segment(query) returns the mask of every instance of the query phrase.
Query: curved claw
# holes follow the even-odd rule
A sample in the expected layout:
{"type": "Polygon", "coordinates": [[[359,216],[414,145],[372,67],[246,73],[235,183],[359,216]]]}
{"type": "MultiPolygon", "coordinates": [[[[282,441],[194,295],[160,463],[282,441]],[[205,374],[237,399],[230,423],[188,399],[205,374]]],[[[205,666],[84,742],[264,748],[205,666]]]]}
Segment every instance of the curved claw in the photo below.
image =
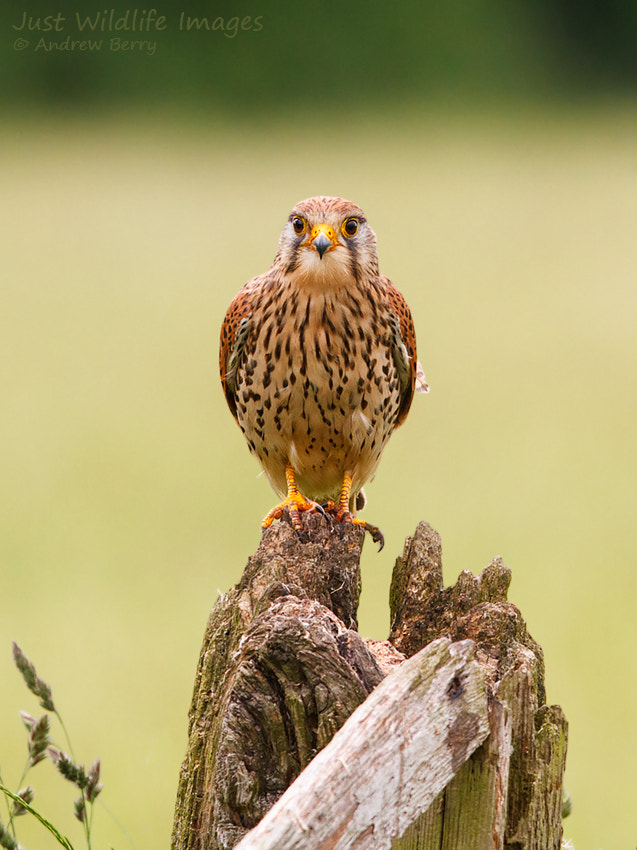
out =
{"type": "Polygon", "coordinates": [[[379,544],[378,553],[382,550],[385,542],[383,533],[379,528],[368,523],[353,516],[349,510],[344,510],[339,506],[334,513],[334,519],[339,522],[349,522],[362,528],[369,533],[373,541],[379,544]]]}
{"type": "Polygon", "coordinates": [[[330,503],[322,504],[315,503],[315,507],[314,510],[326,519],[330,518],[329,517],[328,512],[330,503]]]}
{"type": "Polygon", "coordinates": [[[371,537],[374,542],[379,544],[378,552],[382,551],[385,543],[384,538],[382,531],[378,528],[365,523],[365,530],[369,532],[371,537]]]}
{"type": "Polygon", "coordinates": [[[383,533],[380,529],[362,520],[352,517],[351,522],[362,527],[365,531],[369,533],[373,541],[379,544],[378,553],[382,550],[385,542],[383,533]]]}

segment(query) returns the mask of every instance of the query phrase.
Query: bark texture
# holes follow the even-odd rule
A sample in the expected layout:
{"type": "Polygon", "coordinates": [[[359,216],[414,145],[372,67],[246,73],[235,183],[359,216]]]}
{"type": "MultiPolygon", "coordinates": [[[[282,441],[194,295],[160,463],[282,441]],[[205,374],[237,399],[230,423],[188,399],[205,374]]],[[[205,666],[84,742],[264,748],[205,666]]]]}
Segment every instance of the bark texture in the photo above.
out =
{"type": "Polygon", "coordinates": [[[305,515],[303,541],[284,520],[267,531],[236,587],[219,598],[209,617],[198,666],[190,714],[188,750],[180,774],[172,842],[172,850],[219,850],[236,846],[265,848],[312,847],[426,850],[498,848],[552,850],[560,847],[562,784],[568,726],[559,707],[545,705],[543,656],[516,608],[506,600],[511,571],[497,558],[477,577],[464,570],[453,588],[443,587],[440,537],[425,523],[420,523],[395,565],[390,595],[392,625],[389,641],[364,641],[356,630],[363,532],[351,525],[336,525],[318,515],[305,515]],[[421,765],[409,774],[404,765],[421,765]]]}
{"type": "Polygon", "coordinates": [[[363,532],[352,525],[331,525],[318,515],[305,517],[305,543],[284,520],[271,528],[248,563],[240,582],[227,594],[222,594],[210,614],[199,660],[189,718],[189,745],[180,776],[171,847],[183,850],[233,847],[258,821],[384,676],[373,655],[355,629],[360,587],[360,556],[363,532]]]}
{"type": "Polygon", "coordinates": [[[412,538],[407,538],[402,556],[396,560],[390,593],[391,626],[390,641],[408,657],[444,634],[455,640],[472,640],[485,675],[490,705],[491,735],[396,847],[402,850],[500,850],[559,850],[562,836],[561,815],[563,775],[566,755],[567,723],[560,706],[545,706],[544,661],[541,647],[531,637],[519,610],[506,599],[512,572],[496,557],[477,577],[465,569],[453,587],[443,587],[441,542],[438,533],[422,521],[412,538]]]}
{"type": "Polygon", "coordinates": [[[443,637],[420,651],[380,684],[262,820],[239,844],[237,850],[276,850],[280,848],[311,850],[335,846],[360,850],[388,850],[454,776],[458,768],[489,734],[489,718],[483,671],[475,660],[472,641],[453,642],[443,637]]]}

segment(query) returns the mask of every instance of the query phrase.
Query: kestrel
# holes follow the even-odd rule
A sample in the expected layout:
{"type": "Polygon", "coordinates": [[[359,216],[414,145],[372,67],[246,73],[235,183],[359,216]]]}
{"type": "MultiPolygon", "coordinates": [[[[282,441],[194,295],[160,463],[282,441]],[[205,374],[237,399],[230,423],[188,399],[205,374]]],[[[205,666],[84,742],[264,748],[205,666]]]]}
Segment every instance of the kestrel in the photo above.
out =
{"type": "Polygon", "coordinates": [[[278,250],[270,270],[249,280],[231,302],[220,332],[220,376],[227,403],[274,490],[285,497],[261,522],[265,529],[287,509],[294,529],[301,531],[300,512],[322,510],[331,513],[336,520],[361,524],[382,547],[383,537],[379,529],[354,517],[366,501],[361,487],[374,476],[389,436],[406,418],[415,391],[429,390],[417,359],[414,324],[407,302],[389,279],[379,273],[376,237],[360,207],[342,198],[320,196],[304,200],[294,207],[281,234],[278,250]]]}

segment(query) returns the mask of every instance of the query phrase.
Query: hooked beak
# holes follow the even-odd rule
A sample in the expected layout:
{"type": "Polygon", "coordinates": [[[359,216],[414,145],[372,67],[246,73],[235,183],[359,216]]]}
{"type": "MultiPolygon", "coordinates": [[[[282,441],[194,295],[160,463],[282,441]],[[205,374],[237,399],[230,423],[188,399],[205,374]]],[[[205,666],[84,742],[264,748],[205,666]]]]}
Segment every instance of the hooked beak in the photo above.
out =
{"type": "Polygon", "coordinates": [[[321,224],[313,228],[309,240],[318,253],[321,260],[328,250],[339,244],[335,233],[333,229],[327,225],[321,224]]]}

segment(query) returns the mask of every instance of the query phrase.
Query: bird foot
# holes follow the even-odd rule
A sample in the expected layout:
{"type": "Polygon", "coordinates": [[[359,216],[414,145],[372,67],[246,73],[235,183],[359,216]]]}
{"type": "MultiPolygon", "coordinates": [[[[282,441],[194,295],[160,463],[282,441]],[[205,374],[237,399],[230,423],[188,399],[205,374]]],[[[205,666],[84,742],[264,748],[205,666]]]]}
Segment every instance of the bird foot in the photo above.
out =
{"type": "Polygon", "coordinates": [[[297,492],[287,496],[285,500],[270,511],[263,520],[261,524],[264,531],[271,526],[274,521],[281,518],[286,509],[289,514],[291,523],[293,527],[298,533],[302,533],[302,525],[300,517],[300,513],[305,512],[318,512],[325,516],[326,514],[322,506],[316,502],[306,499],[301,493],[297,492]]]}
{"type": "Polygon", "coordinates": [[[335,520],[339,522],[349,522],[362,528],[369,533],[373,541],[379,544],[378,553],[384,548],[384,536],[381,530],[377,527],[357,518],[348,510],[339,505],[335,508],[333,503],[322,506],[331,512],[335,520]]]}

